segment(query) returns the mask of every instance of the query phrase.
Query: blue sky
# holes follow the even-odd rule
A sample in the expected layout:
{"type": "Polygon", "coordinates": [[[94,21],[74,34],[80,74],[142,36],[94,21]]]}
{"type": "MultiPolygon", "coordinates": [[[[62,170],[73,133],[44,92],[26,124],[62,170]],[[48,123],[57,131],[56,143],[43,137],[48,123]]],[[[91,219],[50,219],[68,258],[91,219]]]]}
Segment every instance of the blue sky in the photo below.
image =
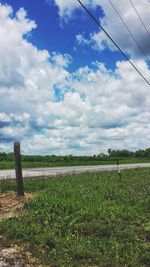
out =
{"type": "MultiPolygon", "coordinates": [[[[0,36],[1,40],[0,55],[0,151],[11,151],[14,140],[19,139],[22,143],[23,153],[38,154],[97,154],[103,152],[107,152],[108,148],[134,150],[148,147],[150,138],[148,122],[150,118],[149,98],[150,94],[149,86],[141,78],[124,58],[114,47],[105,35],[79,5],[78,1],[68,0],[55,0],[51,1],[39,0],[35,1],[17,0],[0,1],[0,36]]],[[[89,8],[113,38],[149,81],[149,61],[147,62],[113,10],[108,1],[99,0],[83,0],[84,4],[89,8]]],[[[130,5],[123,1],[115,0],[113,2],[135,36],[138,42],[144,51],[146,56],[150,57],[150,40],[139,21],[130,5]]],[[[146,2],[141,4],[135,3],[147,27],[150,31],[149,14],[150,5],[146,2]]]]}
{"type": "MultiPolygon", "coordinates": [[[[68,23],[60,20],[58,6],[52,0],[50,4],[43,0],[37,0],[35,5],[35,1],[18,0],[20,1],[9,0],[11,1],[0,1],[4,4],[6,3],[12,6],[14,11],[17,11],[20,7],[24,7],[27,12],[28,16],[37,23],[38,27],[33,31],[32,36],[30,36],[29,40],[40,49],[46,49],[49,51],[54,51],[59,52],[63,54],[66,53],[70,54],[73,58],[73,64],[70,65],[70,70],[73,71],[80,67],[80,66],[91,65],[91,62],[97,60],[104,62],[108,68],[112,68],[114,69],[116,61],[123,58],[119,51],[112,53],[108,50],[101,51],[95,50],[90,47],[79,47],[76,43],[76,35],[83,33],[85,38],[88,38],[91,32],[98,32],[99,30],[98,26],[95,23],[85,12],[82,8],[75,10],[73,17],[68,23]]],[[[105,16],[100,6],[96,6],[92,11],[97,18],[105,16]]]]}

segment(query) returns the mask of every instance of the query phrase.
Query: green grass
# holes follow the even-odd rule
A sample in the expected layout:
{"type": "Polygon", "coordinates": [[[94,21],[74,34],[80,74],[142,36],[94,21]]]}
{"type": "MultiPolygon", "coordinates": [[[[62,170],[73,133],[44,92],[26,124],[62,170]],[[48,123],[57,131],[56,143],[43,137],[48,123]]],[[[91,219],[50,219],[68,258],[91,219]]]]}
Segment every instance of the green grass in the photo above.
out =
{"type": "MultiPolygon", "coordinates": [[[[40,167],[40,168],[48,167],[52,167],[75,166],[80,166],[95,165],[116,164],[116,159],[106,159],[108,160],[102,159],[98,160],[84,161],[80,161],[80,158],[79,160],[69,161],[48,162],[36,162],[38,161],[32,162],[26,162],[22,161],[22,167],[25,168],[36,168],[40,167]]],[[[150,159],[146,158],[124,158],[120,159],[119,160],[120,164],[133,163],[143,163],[150,162],[150,159]]],[[[15,167],[15,165],[13,161],[0,161],[0,169],[14,169],[15,167]]]]}
{"type": "MultiPolygon", "coordinates": [[[[48,180],[25,180],[25,186],[26,192],[38,192],[37,197],[30,201],[25,203],[23,214],[18,218],[13,218],[0,222],[0,234],[5,238],[5,242],[13,242],[19,244],[24,244],[28,247],[32,254],[40,259],[44,266],[66,266],[77,266],[126,267],[148,267],[150,259],[150,169],[122,170],[122,179],[118,180],[117,172],[86,173],[48,180]]],[[[3,192],[16,189],[14,181],[4,181],[2,184],[3,192]]]]}

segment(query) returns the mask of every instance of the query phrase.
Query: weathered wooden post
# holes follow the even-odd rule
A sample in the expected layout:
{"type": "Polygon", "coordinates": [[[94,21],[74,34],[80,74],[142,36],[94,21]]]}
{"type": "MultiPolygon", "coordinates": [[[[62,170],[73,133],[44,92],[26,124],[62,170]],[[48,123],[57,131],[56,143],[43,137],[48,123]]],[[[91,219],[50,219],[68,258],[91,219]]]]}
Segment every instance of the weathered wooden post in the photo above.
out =
{"type": "Polygon", "coordinates": [[[20,196],[24,196],[24,187],[23,182],[22,171],[21,162],[20,147],[20,142],[14,142],[14,151],[15,165],[16,177],[16,181],[17,195],[20,196]]]}

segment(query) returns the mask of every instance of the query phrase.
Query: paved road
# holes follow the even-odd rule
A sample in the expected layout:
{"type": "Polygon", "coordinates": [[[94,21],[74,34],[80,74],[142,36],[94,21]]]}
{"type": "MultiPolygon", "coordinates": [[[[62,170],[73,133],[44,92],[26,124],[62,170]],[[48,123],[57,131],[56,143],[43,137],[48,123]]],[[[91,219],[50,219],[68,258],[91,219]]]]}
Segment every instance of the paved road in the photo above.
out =
{"type": "MultiPolygon", "coordinates": [[[[117,170],[117,166],[115,165],[98,165],[94,166],[80,166],[66,167],[62,167],[42,168],[37,168],[23,169],[23,177],[38,177],[45,176],[52,177],[52,176],[68,174],[79,173],[88,171],[89,172],[106,171],[117,170]]],[[[138,163],[134,164],[122,164],[120,165],[120,169],[128,169],[139,168],[150,167],[150,163],[138,163]]],[[[3,179],[8,179],[15,178],[15,170],[0,170],[0,180],[3,179]]]]}

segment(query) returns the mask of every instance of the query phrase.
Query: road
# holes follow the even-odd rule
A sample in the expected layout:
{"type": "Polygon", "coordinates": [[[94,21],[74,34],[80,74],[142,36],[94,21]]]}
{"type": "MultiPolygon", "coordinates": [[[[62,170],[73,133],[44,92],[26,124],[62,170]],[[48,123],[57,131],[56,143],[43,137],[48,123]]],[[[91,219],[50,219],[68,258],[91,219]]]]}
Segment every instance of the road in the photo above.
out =
{"type": "MultiPolygon", "coordinates": [[[[104,171],[108,171],[117,170],[117,166],[115,165],[96,165],[94,166],[78,166],[66,167],[62,167],[42,168],[37,168],[23,169],[23,177],[26,178],[42,177],[46,176],[51,177],[59,175],[71,174],[76,173],[87,172],[85,171],[91,172],[104,171]]],[[[126,169],[141,168],[150,167],[150,163],[137,163],[133,164],[120,164],[120,170],[122,169],[126,169]]],[[[5,179],[11,179],[15,178],[15,170],[0,170],[0,180],[5,179]]]]}

